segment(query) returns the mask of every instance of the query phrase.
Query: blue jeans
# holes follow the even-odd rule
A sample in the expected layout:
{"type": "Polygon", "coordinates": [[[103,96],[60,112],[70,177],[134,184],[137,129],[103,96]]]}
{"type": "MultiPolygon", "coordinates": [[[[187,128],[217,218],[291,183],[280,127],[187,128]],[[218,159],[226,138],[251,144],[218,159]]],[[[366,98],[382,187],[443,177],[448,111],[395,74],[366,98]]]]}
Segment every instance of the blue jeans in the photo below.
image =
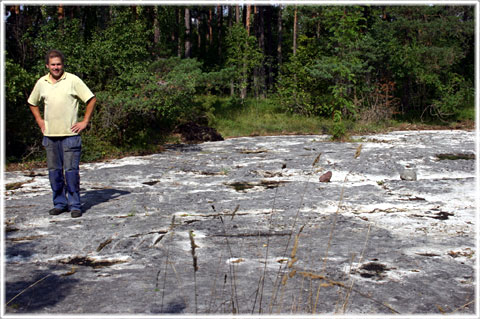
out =
{"type": "Polygon", "coordinates": [[[44,136],[42,145],[46,148],[47,158],[47,164],[49,175],[49,179],[53,193],[53,199],[54,207],[60,209],[81,210],[80,195],[80,184],[79,167],[81,152],[81,137],[78,135],[75,136],[57,137],[50,137],[44,136]]]}

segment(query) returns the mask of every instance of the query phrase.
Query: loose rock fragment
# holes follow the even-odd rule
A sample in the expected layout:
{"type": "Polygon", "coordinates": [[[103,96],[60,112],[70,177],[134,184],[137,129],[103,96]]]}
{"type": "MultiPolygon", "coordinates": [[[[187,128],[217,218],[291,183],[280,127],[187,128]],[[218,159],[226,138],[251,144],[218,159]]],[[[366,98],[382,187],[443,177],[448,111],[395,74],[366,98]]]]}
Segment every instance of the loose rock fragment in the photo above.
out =
{"type": "Polygon", "coordinates": [[[321,176],[320,175],[319,181],[322,182],[330,182],[332,176],[332,172],[330,171],[327,172],[321,176]]]}
{"type": "Polygon", "coordinates": [[[405,169],[401,172],[400,176],[401,180],[414,181],[418,180],[417,179],[417,175],[415,170],[411,169],[405,169]]]}

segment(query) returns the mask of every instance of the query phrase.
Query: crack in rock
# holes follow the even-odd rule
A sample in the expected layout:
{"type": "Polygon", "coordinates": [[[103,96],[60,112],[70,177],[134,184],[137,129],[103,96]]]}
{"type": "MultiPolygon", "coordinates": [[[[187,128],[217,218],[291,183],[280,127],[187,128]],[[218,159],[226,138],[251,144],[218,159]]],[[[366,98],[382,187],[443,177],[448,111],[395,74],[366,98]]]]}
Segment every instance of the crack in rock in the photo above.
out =
{"type": "Polygon", "coordinates": [[[127,263],[129,259],[121,258],[123,259],[115,258],[106,258],[86,256],[73,256],[71,257],[65,258],[58,261],[59,263],[72,265],[87,266],[85,267],[100,268],[107,267],[119,264],[127,263]]]}

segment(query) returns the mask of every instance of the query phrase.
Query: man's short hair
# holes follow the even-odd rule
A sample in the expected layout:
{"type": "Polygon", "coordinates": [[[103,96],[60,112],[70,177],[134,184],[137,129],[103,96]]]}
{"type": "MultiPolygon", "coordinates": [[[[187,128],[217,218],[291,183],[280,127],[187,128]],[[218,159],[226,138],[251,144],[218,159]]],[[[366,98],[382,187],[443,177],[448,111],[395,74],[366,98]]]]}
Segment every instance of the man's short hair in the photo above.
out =
{"type": "Polygon", "coordinates": [[[48,51],[45,57],[45,61],[47,65],[48,65],[51,58],[60,58],[62,63],[63,64],[64,64],[64,60],[65,58],[62,52],[58,50],[54,49],[48,51]]]}

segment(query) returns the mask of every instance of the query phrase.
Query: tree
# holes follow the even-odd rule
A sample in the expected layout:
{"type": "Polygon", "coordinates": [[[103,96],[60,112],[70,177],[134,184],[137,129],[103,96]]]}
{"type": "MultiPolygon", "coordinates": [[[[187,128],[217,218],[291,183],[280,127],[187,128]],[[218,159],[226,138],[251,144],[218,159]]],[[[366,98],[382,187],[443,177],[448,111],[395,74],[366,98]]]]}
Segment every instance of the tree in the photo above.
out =
{"type": "Polygon", "coordinates": [[[453,117],[463,108],[468,105],[473,105],[473,78],[472,73],[474,60],[473,55],[473,6],[417,6],[415,7],[388,7],[383,9],[383,19],[377,19],[371,28],[373,36],[377,39],[383,57],[379,64],[383,65],[386,74],[396,85],[401,93],[397,95],[402,100],[403,110],[425,116],[433,116],[439,118],[453,117]]]}
{"type": "MultiPolygon", "coordinates": [[[[188,94],[229,94],[247,98],[247,93],[262,97],[274,92],[284,109],[312,116],[335,117],[340,124],[344,117],[361,118],[368,112],[386,113],[400,111],[416,117],[454,120],[466,108],[472,108],[474,101],[475,42],[474,37],[474,6],[463,5],[395,6],[305,6],[298,5],[272,6],[182,6],[78,6],[56,4],[33,6],[7,5],[5,12],[6,85],[7,128],[20,127],[17,120],[25,116],[20,109],[20,92],[27,96],[32,81],[45,73],[43,57],[48,48],[62,49],[67,57],[67,70],[81,76],[94,91],[109,99],[120,99],[132,107],[125,110],[127,118],[134,118],[136,96],[129,99],[127,92],[150,94],[158,91],[142,88],[141,81],[131,81],[140,78],[154,86],[154,75],[147,68],[155,61],[168,61],[172,58],[191,60],[188,65],[197,63],[206,76],[197,76],[196,89],[188,94]],[[26,85],[20,85],[19,79],[24,80],[26,85]]],[[[16,135],[9,130],[9,148],[15,148],[16,157],[31,153],[35,126],[22,133],[16,135]]],[[[108,111],[98,117],[108,119],[108,111]]]]}
{"type": "Polygon", "coordinates": [[[295,4],[294,15],[293,32],[293,55],[296,55],[297,47],[297,24],[298,26],[297,14],[298,10],[296,5],[295,4]]]}
{"type": "Polygon", "coordinates": [[[191,42],[190,38],[191,30],[191,25],[190,10],[187,6],[185,9],[184,21],[185,19],[185,58],[190,58],[191,56],[191,42]]]}
{"type": "Polygon", "coordinates": [[[226,40],[227,44],[227,65],[229,65],[232,71],[232,78],[234,82],[234,87],[240,91],[240,96],[243,100],[246,96],[248,81],[248,76],[255,67],[259,66],[263,58],[262,52],[259,49],[255,37],[249,35],[246,29],[240,24],[234,24],[230,29],[226,40]]]}

